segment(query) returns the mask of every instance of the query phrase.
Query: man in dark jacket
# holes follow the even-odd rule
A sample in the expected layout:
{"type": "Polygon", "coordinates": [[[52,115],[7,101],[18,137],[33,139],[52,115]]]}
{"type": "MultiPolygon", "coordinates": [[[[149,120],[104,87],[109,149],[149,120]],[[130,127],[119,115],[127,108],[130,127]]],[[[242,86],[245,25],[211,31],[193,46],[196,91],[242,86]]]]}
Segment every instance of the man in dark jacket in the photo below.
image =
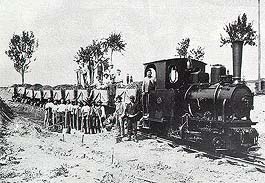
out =
{"type": "Polygon", "coordinates": [[[137,140],[137,115],[138,115],[140,111],[139,112],[139,107],[135,102],[135,98],[134,96],[130,96],[130,102],[131,103],[127,104],[125,111],[125,115],[127,116],[127,120],[128,136],[128,141],[129,139],[130,141],[133,134],[134,140],[138,141],[137,140]]]}

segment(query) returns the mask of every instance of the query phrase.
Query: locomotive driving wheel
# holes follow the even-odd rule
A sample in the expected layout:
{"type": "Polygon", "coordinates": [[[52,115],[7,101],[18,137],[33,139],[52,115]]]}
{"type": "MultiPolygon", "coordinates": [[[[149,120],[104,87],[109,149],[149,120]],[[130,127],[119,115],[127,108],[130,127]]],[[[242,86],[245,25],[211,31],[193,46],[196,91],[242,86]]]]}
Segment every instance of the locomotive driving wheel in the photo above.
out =
{"type": "Polygon", "coordinates": [[[215,136],[212,140],[212,147],[215,149],[220,149],[224,148],[224,143],[221,137],[215,136]]]}

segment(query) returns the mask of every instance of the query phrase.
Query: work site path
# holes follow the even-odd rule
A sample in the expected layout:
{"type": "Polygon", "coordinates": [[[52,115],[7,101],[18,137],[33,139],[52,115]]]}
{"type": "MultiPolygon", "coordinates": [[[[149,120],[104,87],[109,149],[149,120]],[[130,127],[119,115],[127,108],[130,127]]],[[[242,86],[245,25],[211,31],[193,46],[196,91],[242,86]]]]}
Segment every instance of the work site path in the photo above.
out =
{"type": "MultiPolygon", "coordinates": [[[[72,134],[67,134],[51,132],[44,128],[41,120],[35,119],[35,116],[29,112],[20,112],[7,126],[7,130],[5,138],[6,143],[5,152],[0,158],[0,182],[30,182],[34,183],[43,182],[90,183],[96,182],[105,183],[147,183],[196,182],[263,182],[265,175],[254,168],[249,166],[240,165],[231,165],[225,159],[213,160],[205,157],[198,153],[187,153],[180,147],[173,148],[166,143],[161,143],[154,139],[140,139],[138,143],[130,141],[123,141],[117,144],[115,142],[114,133],[105,131],[103,133],[86,135],[78,131],[72,130],[72,134]],[[34,117],[29,117],[28,115],[33,115],[34,117]]],[[[23,105],[12,105],[17,111],[22,111],[23,105]]],[[[0,91],[1,97],[4,91],[0,91]]]]}

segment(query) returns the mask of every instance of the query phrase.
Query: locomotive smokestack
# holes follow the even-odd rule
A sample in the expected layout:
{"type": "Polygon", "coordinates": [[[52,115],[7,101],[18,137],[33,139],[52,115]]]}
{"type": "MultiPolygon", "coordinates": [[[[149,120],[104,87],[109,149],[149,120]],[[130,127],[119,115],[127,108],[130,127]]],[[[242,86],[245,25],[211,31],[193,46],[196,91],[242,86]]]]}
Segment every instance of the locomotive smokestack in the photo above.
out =
{"type": "Polygon", "coordinates": [[[243,41],[234,41],[232,44],[233,63],[233,75],[234,83],[236,83],[240,82],[241,78],[241,74],[242,60],[243,43],[243,41]]]}

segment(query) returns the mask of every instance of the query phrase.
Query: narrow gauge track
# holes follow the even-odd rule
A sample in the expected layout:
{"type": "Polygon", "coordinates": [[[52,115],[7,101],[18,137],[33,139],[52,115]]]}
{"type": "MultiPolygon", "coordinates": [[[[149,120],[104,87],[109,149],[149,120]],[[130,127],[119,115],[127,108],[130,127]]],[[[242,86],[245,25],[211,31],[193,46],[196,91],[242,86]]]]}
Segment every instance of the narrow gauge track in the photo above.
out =
{"type": "Polygon", "coordinates": [[[206,151],[197,149],[187,145],[178,144],[176,141],[164,138],[163,137],[153,136],[149,134],[143,132],[139,132],[139,134],[148,138],[157,140],[159,142],[163,142],[168,144],[172,147],[182,147],[186,152],[193,153],[199,153],[204,156],[213,159],[224,159],[228,162],[233,165],[238,165],[242,164],[252,166],[256,168],[259,171],[263,173],[265,173],[265,158],[258,156],[253,155],[246,153],[228,154],[230,153],[214,152],[206,151]]]}

